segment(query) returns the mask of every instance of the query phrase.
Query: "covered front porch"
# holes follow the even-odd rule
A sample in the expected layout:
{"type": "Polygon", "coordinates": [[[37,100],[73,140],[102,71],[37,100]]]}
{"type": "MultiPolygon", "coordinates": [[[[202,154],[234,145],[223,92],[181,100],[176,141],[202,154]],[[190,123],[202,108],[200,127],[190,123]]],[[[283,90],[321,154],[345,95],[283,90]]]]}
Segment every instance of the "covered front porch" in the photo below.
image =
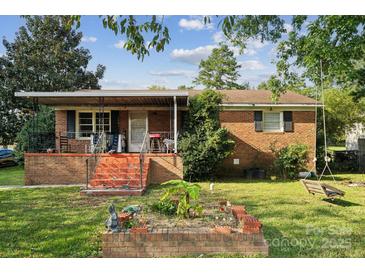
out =
{"type": "Polygon", "coordinates": [[[74,92],[17,92],[16,96],[31,99],[36,107],[39,104],[46,105],[55,108],[55,132],[40,132],[35,125],[34,133],[30,141],[29,152],[68,153],[102,153],[106,152],[115,153],[177,153],[177,143],[178,137],[181,133],[188,101],[188,93],[181,91],[140,91],[128,90],[118,91],[96,90],[92,91],[87,90],[74,92]]]}

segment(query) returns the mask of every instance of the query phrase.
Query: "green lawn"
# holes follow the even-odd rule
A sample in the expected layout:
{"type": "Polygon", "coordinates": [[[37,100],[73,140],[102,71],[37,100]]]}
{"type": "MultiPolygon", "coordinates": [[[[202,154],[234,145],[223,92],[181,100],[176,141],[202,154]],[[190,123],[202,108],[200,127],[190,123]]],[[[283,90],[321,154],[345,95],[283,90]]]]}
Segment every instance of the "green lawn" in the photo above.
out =
{"type": "MultiPolygon", "coordinates": [[[[357,187],[352,188],[340,184],[336,185],[347,193],[343,200],[332,203],[307,194],[299,182],[239,181],[226,181],[228,182],[216,184],[214,195],[209,193],[209,183],[202,183],[203,191],[201,198],[205,201],[217,201],[226,198],[233,203],[245,205],[249,213],[259,218],[263,224],[265,237],[270,244],[270,257],[365,257],[365,188],[357,187]]],[[[0,257],[94,257],[101,256],[100,249],[100,236],[104,229],[104,222],[108,215],[107,206],[113,199],[119,209],[123,206],[129,204],[148,204],[157,199],[163,190],[160,186],[150,188],[143,197],[128,197],[108,198],[80,197],[78,188],[24,189],[0,190],[0,257]]],[[[352,178],[352,175],[345,175],[340,178],[352,178]]]]}
{"type": "Polygon", "coordinates": [[[0,186],[9,185],[24,185],[24,170],[23,166],[15,166],[11,167],[1,167],[0,170],[0,186]]]}

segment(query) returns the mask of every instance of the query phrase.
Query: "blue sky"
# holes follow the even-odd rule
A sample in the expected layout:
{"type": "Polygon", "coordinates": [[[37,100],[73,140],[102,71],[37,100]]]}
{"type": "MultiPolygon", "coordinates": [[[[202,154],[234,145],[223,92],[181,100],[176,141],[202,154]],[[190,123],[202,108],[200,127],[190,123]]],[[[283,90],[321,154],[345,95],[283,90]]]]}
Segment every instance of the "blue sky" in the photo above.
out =
{"type": "MultiPolygon", "coordinates": [[[[217,26],[219,18],[213,17],[211,25],[204,25],[200,16],[170,16],[164,17],[164,21],[169,28],[171,39],[170,44],[166,46],[165,51],[161,53],[157,53],[152,50],[150,55],[145,57],[143,63],[123,48],[123,37],[103,28],[101,21],[97,16],[82,16],[80,30],[84,36],[82,46],[90,50],[93,57],[90,63],[90,69],[94,69],[98,63],[106,66],[105,76],[101,83],[103,89],[131,89],[146,88],[151,85],[161,85],[171,88],[175,88],[179,85],[189,85],[197,74],[199,61],[207,57],[213,48],[224,38],[217,26]]],[[[275,45],[254,40],[250,40],[247,44],[247,50],[243,55],[239,55],[238,50],[234,50],[242,67],[240,71],[241,76],[240,82],[246,81],[255,86],[275,72],[275,66],[271,63],[275,55],[275,45]]],[[[0,16],[0,35],[12,41],[16,32],[20,26],[24,24],[24,20],[17,16],[0,16]]],[[[6,51],[1,43],[0,48],[0,55],[6,51]]]]}

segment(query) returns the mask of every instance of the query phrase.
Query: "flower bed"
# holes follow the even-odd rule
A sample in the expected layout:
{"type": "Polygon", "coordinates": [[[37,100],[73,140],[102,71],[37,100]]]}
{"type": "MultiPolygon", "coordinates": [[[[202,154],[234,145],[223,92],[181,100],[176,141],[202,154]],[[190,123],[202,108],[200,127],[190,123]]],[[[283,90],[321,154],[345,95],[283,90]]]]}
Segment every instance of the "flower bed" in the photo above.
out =
{"type": "MultiPolygon", "coordinates": [[[[203,215],[199,218],[187,219],[180,219],[175,222],[176,218],[163,218],[160,214],[159,218],[147,209],[143,211],[143,216],[149,215],[147,222],[143,217],[143,222],[136,221],[137,225],[128,229],[116,233],[108,232],[104,233],[102,245],[104,257],[140,257],[191,256],[203,254],[236,254],[249,256],[259,254],[264,255],[268,255],[268,246],[263,236],[261,223],[255,218],[247,213],[243,206],[230,206],[229,202],[225,204],[221,202],[215,206],[211,205],[205,207],[203,215]]],[[[125,218],[126,214],[119,214],[119,216],[125,218]]],[[[137,215],[133,218],[138,219],[137,215]]]]}

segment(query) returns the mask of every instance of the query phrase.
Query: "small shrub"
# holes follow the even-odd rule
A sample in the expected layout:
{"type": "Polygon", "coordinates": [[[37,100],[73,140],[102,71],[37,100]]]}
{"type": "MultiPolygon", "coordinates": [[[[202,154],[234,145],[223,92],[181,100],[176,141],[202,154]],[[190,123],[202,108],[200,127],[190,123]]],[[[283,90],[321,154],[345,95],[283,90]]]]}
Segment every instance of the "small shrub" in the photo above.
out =
{"type": "Polygon", "coordinates": [[[200,215],[202,212],[203,208],[198,202],[199,197],[201,188],[199,185],[186,182],[182,180],[172,180],[162,184],[169,188],[164,192],[159,201],[152,206],[152,210],[153,209],[159,212],[167,215],[171,215],[176,214],[180,218],[187,218],[191,217],[191,214],[200,215]]]}
{"type": "Polygon", "coordinates": [[[277,158],[274,161],[274,169],[278,175],[285,179],[290,178],[292,179],[297,177],[300,171],[305,170],[307,161],[308,151],[308,147],[303,144],[292,144],[277,150],[273,145],[272,150],[277,158]]]}
{"type": "Polygon", "coordinates": [[[163,200],[159,200],[159,201],[153,204],[152,207],[153,210],[158,212],[162,214],[172,216],[170,215],[175,215],[177,211],[177,205],[171,201],[167,200],[161,201],[163,200]]]}

